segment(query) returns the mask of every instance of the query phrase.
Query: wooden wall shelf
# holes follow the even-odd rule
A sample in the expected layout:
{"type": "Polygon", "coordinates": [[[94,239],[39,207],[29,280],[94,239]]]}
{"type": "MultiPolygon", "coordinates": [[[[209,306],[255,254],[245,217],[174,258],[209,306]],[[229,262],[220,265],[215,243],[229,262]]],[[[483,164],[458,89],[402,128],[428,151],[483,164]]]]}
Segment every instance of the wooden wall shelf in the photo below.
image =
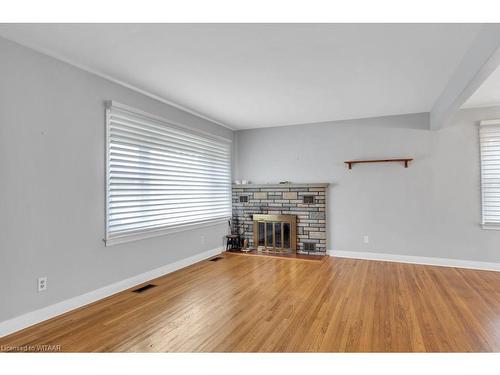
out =
{"type": "Polygon", "coordinates": [[[375,163],[396,162],[403,162],[406,169],[408,166],[409,162],[413,160],[412,158],[401,158],[399,159],[382,159],[362,160],[354,160],[346,161],[344,162],[348,165],[349,169],[352,169],[352,165],[354,164],[369,163],[375,163]]]}

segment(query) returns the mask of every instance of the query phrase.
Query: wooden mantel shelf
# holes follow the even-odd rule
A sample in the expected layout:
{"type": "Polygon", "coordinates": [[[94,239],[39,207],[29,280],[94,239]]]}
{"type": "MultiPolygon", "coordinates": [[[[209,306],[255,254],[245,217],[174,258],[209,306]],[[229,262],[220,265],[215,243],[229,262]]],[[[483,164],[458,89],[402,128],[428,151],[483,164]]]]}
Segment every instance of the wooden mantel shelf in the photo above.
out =
{"type": "Polygon", "coordinates": [[[410,158],[401,158],[399,159],[382,159],[362,160],[354,160],[346,161],[344,162],[348,165],[349,169],[352,169],[352,165],[354,164],[367,163],[375,163],[396,162],[403,162],[406,169],[408,167],[408,163],[414,159],[410,158]]]}

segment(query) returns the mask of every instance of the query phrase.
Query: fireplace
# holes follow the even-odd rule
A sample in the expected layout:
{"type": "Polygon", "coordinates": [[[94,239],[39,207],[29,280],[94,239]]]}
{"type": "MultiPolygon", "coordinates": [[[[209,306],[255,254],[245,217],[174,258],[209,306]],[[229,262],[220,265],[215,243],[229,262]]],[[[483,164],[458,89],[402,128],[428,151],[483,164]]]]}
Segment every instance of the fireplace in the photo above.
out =
{"type": "MultiPolygon", "coordinates": [[[[272,224],[268,224],[267,248],[285,248],[289,251],[301,254],[325,255],[327,246],[327,195],[329,183],[291,183],[287,184],[260,184],[232,185],[232,212],[233,220],[237,221],[240,225],[238,233],[243,236],[249,248],[256,249],[258,245],[258,238],[255,233],[261,233],[261,249],[266,248],[265,237],[265,224],[260,224],[260,232],[253,215],[267,214],[272,215],[292,215],[295,219],[295,223],[290,227],[291,241],[290,245],[281,243],[281,233],[287,231],[289,227],[280,225],[276,228],[280,233],[274,235],[275,241],[278,237],[278,245],[272,239],[272,235],[275,231],[272,224]]],[[[283,222],[290,222],[286,218],[283,222]]],[[[273,222],[280,222],[283,220],[276,220],[273,222]]]]}
{"type": "Polygon", "coordinates": [[[297,247],[296,224],[296,215],[253,214],[253,243],[257,250],[263,252],[286,253],[295,252],[297,247]]]}

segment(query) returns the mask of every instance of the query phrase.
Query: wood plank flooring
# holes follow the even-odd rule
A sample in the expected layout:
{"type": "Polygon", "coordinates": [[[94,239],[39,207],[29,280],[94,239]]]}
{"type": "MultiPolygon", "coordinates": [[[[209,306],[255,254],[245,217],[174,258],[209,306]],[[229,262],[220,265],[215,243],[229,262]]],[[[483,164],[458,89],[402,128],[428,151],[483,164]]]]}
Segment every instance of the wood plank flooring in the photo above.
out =
{"type": "Polygon", "coordinates": [[[126,291],[1,339],[0,344],[4,349],[29,345],[60,345],[62,351],[105,352],[385,352],[476,352],[500,350],[500,273],[494,272],[326,257],[316,262],[255,256],[242,256],[225,253],[223,259],[216,262],[204,261],[152,281],[159,286],[140,294],[126,291]]]}

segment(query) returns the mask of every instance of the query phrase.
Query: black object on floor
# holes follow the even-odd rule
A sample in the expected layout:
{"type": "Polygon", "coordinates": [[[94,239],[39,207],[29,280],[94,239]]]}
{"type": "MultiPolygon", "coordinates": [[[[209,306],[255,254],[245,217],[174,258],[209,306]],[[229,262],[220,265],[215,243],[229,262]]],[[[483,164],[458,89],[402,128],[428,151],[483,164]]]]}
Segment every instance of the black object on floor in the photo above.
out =
{"type": "Polygon", "coordinates": [[[152,288],[158,286],[153,284],[148,284],[146,285],[141,287],[132,291],[132,292],[137,293],[141,293],[146,291],[152,288]]]}
{"type": "Polygon", "coordinates": [[[238,249],[242,247],[243,243],[243,237],[237,234],[232,234],[230,235],[226,235],[226,251],[234,249],[238,249]]]}

